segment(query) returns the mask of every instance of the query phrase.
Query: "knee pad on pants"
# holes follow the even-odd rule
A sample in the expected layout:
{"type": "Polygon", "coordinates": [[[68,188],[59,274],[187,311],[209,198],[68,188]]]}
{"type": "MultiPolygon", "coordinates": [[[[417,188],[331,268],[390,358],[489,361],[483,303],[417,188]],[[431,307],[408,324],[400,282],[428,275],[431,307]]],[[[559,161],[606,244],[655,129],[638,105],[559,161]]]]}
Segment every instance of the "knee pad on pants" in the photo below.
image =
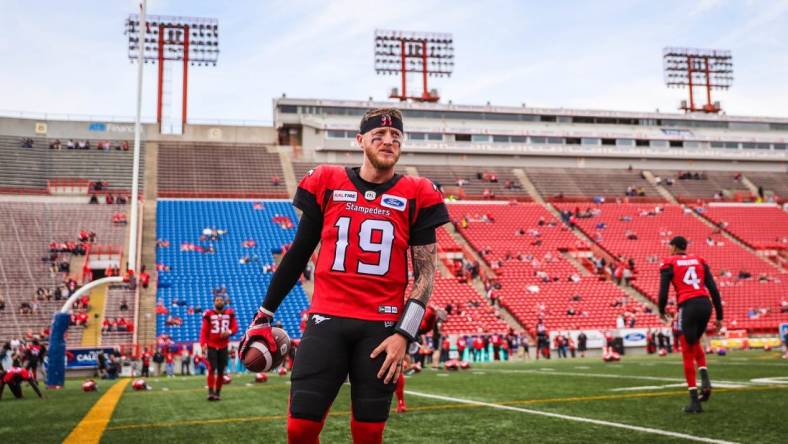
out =
{"type": "Polygon", "coordinates": [[[332,400],[320,393],[303,390],[292,392],[290,403],[290,414],[293,418],[304,419],[315,421],[322,421],[330,405],[332,400]]]}
{"type": "Polygon", "coordinates": [[[357,421],[362,422],[385,422],[388,418],[392,396],[390,393],[388,396],[380,397],[375,397],[353,398],[352,403],[353,418],[357,421]]]}

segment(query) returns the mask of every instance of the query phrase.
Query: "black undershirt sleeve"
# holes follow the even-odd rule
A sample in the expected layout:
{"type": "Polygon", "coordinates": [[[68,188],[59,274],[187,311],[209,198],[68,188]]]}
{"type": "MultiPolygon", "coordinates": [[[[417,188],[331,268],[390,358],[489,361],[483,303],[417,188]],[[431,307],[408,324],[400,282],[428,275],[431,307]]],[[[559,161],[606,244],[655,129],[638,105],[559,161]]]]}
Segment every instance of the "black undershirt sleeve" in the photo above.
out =
{"type": "Polygon", "coordinates": [[[721,296],[715,282],[712,274],[708,265],[704,263],[704,283],[706,287],[709,291],[715,310],[716,315],[716,319],[721,321],[723,318],[723,309],[721,300],[721,296]]]}
{"type": "Polygon", "coordinates": [[[664,315],[667,304],[670,284],[673,278],[673,270],[672,266],[664,267],[660,272],[660,284],[658,298],[658,306],[660,315],[664,315]]]}
{"type": "Polygon", "coordinates": [[[434,226],[429,228],[423,229],[412,233],[409,240],[409,244],[412,246],[427,245],[431,244],[436,243],[436,230],[434,226]]]}
{"type": "Polygon", "coordinates": [[[284,256],[272,279],[261,307],[273,313],[279,306],[298,280],[320,240],[322,227],[322,217],[318,218],[304,212],[301,219],[293,242],[290,248],[284,256]]]}

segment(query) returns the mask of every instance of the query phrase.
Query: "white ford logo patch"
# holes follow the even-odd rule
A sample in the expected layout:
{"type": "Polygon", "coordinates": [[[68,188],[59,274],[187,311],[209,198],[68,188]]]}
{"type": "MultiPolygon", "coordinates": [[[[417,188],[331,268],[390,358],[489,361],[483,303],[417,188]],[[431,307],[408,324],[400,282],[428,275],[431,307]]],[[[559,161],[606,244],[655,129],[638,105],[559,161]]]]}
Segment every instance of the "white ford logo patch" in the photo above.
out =
{"type": "Polygon", "coordinates": [[[385,194],[383,194],[381,200],[381,206],[389,208],[400,211],[404,211],[406,207],[407,201],[406,199],[402,197],[385,194]]]}

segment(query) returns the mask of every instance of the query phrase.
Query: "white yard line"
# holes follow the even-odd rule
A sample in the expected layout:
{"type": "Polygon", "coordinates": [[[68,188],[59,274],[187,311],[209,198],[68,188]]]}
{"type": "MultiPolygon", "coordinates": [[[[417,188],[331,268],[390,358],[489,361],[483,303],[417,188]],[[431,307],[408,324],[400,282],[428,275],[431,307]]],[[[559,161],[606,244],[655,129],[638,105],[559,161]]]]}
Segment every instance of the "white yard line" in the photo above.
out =
{"type": "MultiPolygon", "coordinates": [[[[653,390],[659,390],[667,388],[674,388],[679,387],[686,388],[686,383],[674,383],[676,384],[656,385],[646,386],[624,387],[609,389],[609,390],[614,392],[621,391],[630,391],[653,390]]],[[[742,388],[747,386],[751,384],[728,383],[722,382],[712,381],[713,388],[742,388]]]]}
{"type": "Polygon", "coordinates": [[[407,395],[459,403],[475,405],[497,409],[513,411],[540,416],[585,423],[630,430],[638,432],[671,437],[700,442],[722,444],[732,444],[733,442],[697,436],[657,429],[607,421],[588,418],[529,409],[474,400],[417,392],[406,390],[407,395]]]}
{"type": "MultiPolygon", "coordinates": [[[[515,369],[484,369],[489,372],[512,373],[523,373],[544,375],[557,376],[589,377],[594,378],[617,379],[627,379],[666,382],[683,382],[684,378],[657,377],[651,376],[632,375],[620,374],[595,373],[573,372],[566,372],[552,371],[546,372],[537,370],[515,369]]],[[[730,385],[749,385],[749,382],[743,381],[732,381],[716,380],[712,378],[712,384],[718,384],[721,388],[723,384],[730,385]]]]}

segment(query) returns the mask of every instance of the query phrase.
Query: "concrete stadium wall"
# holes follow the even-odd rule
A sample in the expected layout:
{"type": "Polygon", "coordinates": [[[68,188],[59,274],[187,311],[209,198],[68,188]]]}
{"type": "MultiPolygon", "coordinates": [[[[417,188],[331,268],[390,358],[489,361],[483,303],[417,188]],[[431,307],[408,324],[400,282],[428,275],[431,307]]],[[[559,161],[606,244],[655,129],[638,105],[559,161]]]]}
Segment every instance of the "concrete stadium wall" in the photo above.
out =
{"type": "MultiPolygon", "coordinates": [[[[9,136],[30,137],[42,137],[66,139],[132,139],[134,135],[134,124],[130,122],[75,121],[19,118],[0,118],[0,134],[9,136]]],[[[276,144],[276,132],[273,127],[267,126],[196,125],[187,125],[182,135],[169,135],[159,134],[157,124],[143,124],[143,138],[147,141],[215,142],[236,143],[276,144]]]]}

